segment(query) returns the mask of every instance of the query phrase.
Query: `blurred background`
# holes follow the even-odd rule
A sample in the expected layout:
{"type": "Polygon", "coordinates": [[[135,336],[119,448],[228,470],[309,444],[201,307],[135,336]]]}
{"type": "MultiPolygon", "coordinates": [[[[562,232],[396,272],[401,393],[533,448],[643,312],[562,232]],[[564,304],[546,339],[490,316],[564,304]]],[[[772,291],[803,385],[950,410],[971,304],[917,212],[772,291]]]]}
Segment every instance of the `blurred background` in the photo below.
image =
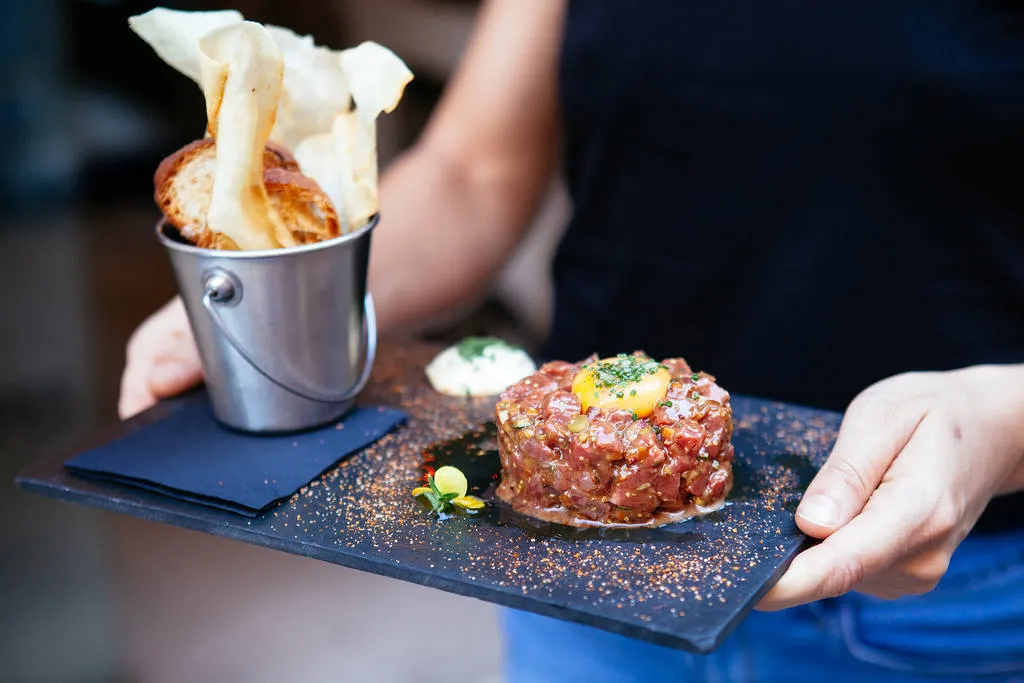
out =
{"type": "MultiPolygon", "coordinates": [[[[493,609],[484,603],[212,537],[33,497],[14,489],[13,477],[26,463],[63,452],[116,417],[116,401],[126,342],[133,328],[175,292],[169,265],[152,232],[158,213],[152,202],[151,176],[161,158],[204,132],[205,112],[199,88],[161,62],[127,27],[127,17],[155,5],[131,0],[0,0],[0,133],[4,158],[0,166],[0,681],[7,683],[63,682],[406,681],[497,681],[500,651],[493,609]],[[472,626],[448,641],[426,637],[412,614],[421,610],[447,611],[472,626]],[[436,663],[454,662],[458,673],[436,663]]],[[[369,38],[394,49],[417,74],[398,110],[380,123],[381,167],[415,139],[464,47],[478,5],[474,0],[251,0],[230,3],[162,2],[175,9],[238,9],[250,19],[284,25],[337,49],[369,38]]],[[[483,307],[462,319],[447,320],[430,334],[441,341],[473,333],[499,333],[529,347],[544,334],[550,300],[548,275],[551,252],[566,218],[567,201],[557,185],[536,224],[483,307]]]]}

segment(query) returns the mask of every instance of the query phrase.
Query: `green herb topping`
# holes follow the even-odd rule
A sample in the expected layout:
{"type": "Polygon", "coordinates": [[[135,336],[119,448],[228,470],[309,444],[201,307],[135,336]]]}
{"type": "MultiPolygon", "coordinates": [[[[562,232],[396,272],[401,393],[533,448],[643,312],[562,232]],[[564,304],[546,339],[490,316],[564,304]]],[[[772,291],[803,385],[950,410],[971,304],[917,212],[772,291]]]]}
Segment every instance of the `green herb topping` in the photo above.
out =
{"type": "MultiPolygon", "coordinates": [[[[663,369],[668,369],[664,365],[648,358],[619,354],[616,358],[603,361],[593,364],[590,369],[594,376],[596,388],[620,388],[639,381],[645,377],[663,369]]],[[[623,398],[624,394],[621,390],[612,393],[619,398],[623,398]]],[[[631,391],[631,395],[636,395],[631,391]]]]}
{"type": "Polygon", "coordinates": [[[470,336],[458,343],[456,347],[459,354],[464,360],[470,361],[484,356],[487,349],[494,347],[502,347],[511,349],[513,347],[503,340],[493,337],[470,336]]]}

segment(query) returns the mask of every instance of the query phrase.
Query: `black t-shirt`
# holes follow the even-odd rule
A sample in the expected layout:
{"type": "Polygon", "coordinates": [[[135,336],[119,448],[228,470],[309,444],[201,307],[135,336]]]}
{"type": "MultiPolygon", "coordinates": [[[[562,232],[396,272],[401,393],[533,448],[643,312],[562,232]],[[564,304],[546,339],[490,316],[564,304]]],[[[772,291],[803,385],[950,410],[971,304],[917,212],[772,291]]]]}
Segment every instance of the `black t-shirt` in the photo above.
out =
{"type": "MultiPolygon", "coordinates": [[[[850,4],[801,0],[643,0],[575,0],[569,12],[559,73],[567,178],[576,211],[555,260],[555,315],[545,356],[568,359],[642,349],[656,357],[683,356],[695,367],[713,373],[730,391],[840,410],[862,389],[884,377],[910,370],[945,370],[981,363],[1024,362],[1024,8],[1019,3],[975,0],[867,0],[850,4]]],[[[980,527],[1019,523],[1024,508],[1019,495],[994,502],[980,527]]]]}

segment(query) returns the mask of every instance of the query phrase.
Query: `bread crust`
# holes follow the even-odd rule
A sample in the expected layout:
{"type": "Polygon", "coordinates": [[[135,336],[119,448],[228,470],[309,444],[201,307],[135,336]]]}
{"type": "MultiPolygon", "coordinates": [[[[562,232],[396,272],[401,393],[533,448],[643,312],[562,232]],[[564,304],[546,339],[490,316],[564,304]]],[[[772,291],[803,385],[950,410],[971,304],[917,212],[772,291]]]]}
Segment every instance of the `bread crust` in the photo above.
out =
{"type": "MultiPolygon", "coordinates": [[[[161,161],[154,175],[154,199],[167,221],[178,229],[183,237],[201,248],[238,250],[237,244],[225,235],[209,230],[206,221],[216,171],[216,142],[210,137],[188,143],[161,161]]],[[[263,153],[263,180],[272,207],[288,232],[275,236],[283,247],[310,243],[339,236],[339,224],[333,204],[315,181],[301,174],[295,158],[285,147],[268,142],[263,153]]]]}
{"type": "Polygon", "coordinates": [[[333,238],[339,236],[339,221],[333,204],[326,194],[314,180],[298,172],[281,167],[265,169],[263,179],[272,205],[288,228],[293,239],[300,244],[307,244],[333,238]]]}

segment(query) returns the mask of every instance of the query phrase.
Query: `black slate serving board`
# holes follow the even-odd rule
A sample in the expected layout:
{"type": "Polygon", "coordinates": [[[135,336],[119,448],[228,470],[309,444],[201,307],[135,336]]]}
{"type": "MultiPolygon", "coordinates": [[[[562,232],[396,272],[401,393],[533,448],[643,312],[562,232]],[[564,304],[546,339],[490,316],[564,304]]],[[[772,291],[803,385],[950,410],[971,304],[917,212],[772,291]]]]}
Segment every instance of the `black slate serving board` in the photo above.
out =
{"type": "MultiPolygon", "coordinates": [[[[728,506],[708,516],[658,529],[578,530],[527,520],[493,499],[493,485],[479,492],[491,504],[477,517],[434,518],[408,492],[422,480],[425,453],[448,456],[487,458],[488,434],[482,427],[491,416],[494,400],[439,397],[428,388],[421,370],[438,349],[426,346],[384,347],[362,402],[400,407],[411,414],[408,423],[366,450],[355,454],[273,509],[254,519],[165,497],[155,492],[82,478],[62,466],[71,454],[32,466],[16,479],[21,488],[56,498],[273,548],[595,627],[663,645],[698,652],[709,652],[719,645],[777,579],[807,540],[796,528],[792,516],[800,494],[832,446],[840,415],[734,395],[736,484],[728,506]],[[456,444],[445,451],[438,443],[456,444]]],[[[115,439],[127,429],[143,429],[167,415],[170,407],[163,404],[98,440],[102,445],[115,439]]]]}

